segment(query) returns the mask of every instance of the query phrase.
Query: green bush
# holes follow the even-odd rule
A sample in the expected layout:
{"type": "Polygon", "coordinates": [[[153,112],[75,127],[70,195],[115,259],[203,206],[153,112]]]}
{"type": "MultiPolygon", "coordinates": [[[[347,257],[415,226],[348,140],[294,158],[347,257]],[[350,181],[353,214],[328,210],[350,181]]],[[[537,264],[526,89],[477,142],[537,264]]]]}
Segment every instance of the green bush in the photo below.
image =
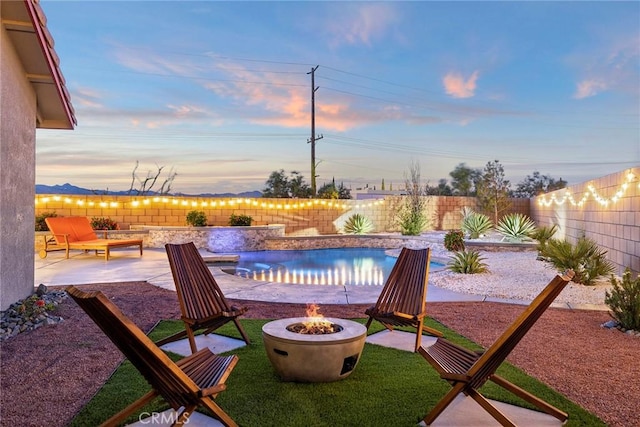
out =
{"type": "Polygon", "coordinates": [[[207,226],[207,219],[205,213],[201,211],[194,210],[187,213],[186,220],[187,224],[191,226],[198,227],[207,226]]]}
{"type": "Polygon", "coordinates": [[[53,212],[44,212],[41,214],[36,216],[35,219],[35,231],[49,231],[48,227],[45,221],[46,218],[51,217],[58,217],[57,213],[53,212]]]}
{"type": "Polygon", "coordinates": [[[546,247],[546,243],[554,236],[558,229],[557,224],[554,224],[550,227],[546,227],[548,226],[538,228],[531,234],[531,238],[538,241],[537,249],[539,254],[540,258],[543,259],[542,253],[544,252],[546,247]]]}
{"type": "Polygon", "coordinates": [[[461,230],[450,230],[445,234],[444,239],[444,247],[449,251],[457,252],[465,250],[464,239],[464,232],[461,230]]]}
{"type": "Polygon", "coordinates": [[[573,282],[586,285],[593,285],[596,280],[602,276],[607,276],[613,273],[614,267],[612,263],[606,259],[606,251],[600,249],[594,241],[585,237],[581,237],[574,246],[569,242],[565,240],[553,239],[548,240],[541,255],[544,261],[548,262],[561,272],[571,268],[575,273],[573,282]]]}
{"type": "Polygon", "coordinates": [[[416,236],[420,235],[422,231],[426,228],[428,224],[428,220],[426,216],[422,211],[412,210],[406,210],[404,214],[401,216],[400,221],[401,234],[409,236],[416,236]]]}
{"type": "Polygon", "coordinates": [[[609,307],[611,311],[611,315],[623,328],[640,331],[640,276],[636,276],[636,278],[632,280],[630,268],[626,268],[622,276],[622,281],[617,280],[612,274],[610,281],[612,286],[611,292],[605,290],[605,302],[609,307]]]}
{"type": "Polygon", "coordinates": [[[362,214],[357,213],[350,216],[347,220],[344,226],[344,232],[347,234],[365,234],[371,232],[374,228],[372,223],[370,219],[362,214]]]}
{"type": "Polygon", "coordinates": [[[464,208],[463,211],[463,216],[461,228],[465,234],[467,234],[470,239],[478,239],[482,235],[493,229],[493,224],[491,220],[487,215],[464,208]]]}
{"type": "Polygon", "coordinates": [[[473,250],[468,251],[464,250],[454,254],[447,265],[447,269],[457,273],[469,274],[484,273],[489,271],[487,265],[482,261],[486,260],[481,255],[479,251],[473,250]]]}
{"type": "Polygon", "coordinates": [[[229,219],[228,224],[231,226],[250,226],[253,220],[252,216],[246,215],[242,215],[244,214],[238,215],[232,214],[229,219]]]}
{"type": "Polygon", "coordinates": [[[91,220],[91,227],[95,230],[117,230],[118,226],[116,222],[111,219],[107,217],[93,217],[91,220]]]}
{"type": "Polygon", "coordinates": [[[531,236],[536,230],[535,223],[527,216],[519,213],[510,213],[501,218],[496,227],[496,230],[503,236],[503,240],[505,239],[511,242],[521,242],[533,239],[531,236]]]}

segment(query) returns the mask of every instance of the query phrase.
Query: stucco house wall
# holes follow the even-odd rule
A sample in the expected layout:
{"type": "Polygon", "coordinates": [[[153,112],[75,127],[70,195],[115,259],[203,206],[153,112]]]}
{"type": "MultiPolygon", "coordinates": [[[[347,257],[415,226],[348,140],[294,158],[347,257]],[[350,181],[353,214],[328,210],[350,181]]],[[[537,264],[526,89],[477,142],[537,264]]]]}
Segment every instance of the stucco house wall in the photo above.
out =
{"type": "Polygon", "coordinates": [[[36,94],[25,77],[25,72],[3,26],[0,39],[0,131],[0,310],[4,310],[12,303],[29,295],[33,290],[34,277],[33,260],[34,245],[33,238],[33,227],[35,165],[36,94]]]}
{"type": "Polygon", "coordinates": [[[10,305],[34,292],[34,235],[35,162],[36,128],[57,129],[73,129],[76,122],[75,116],[59,65],[59,59],[54,49],[54,40],[46,26],[47,20],[38,0],[0,1],[0,311],[6,310],[10,305]]]}

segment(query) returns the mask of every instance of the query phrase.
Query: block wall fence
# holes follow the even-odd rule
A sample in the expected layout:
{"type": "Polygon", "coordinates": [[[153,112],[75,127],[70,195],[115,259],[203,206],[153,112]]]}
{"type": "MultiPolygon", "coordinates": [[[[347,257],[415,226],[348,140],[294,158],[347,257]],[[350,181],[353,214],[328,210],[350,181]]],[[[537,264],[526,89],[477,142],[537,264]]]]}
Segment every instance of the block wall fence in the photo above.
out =
{"type": "MultiPolygon", "coordinates": [[[[187,213],[193,210],[203,211],[210,226],[226,226],[231,215],[250,215],[253,219],[252,225],[284,224],[286,236],[304,236],[333,234],[341,232],[344,224],[352,214],[361,213],[372,221],[375,227],[374,232],[393,232],[400,231],[394,219],[402,203],[402,196],[388,197],[377,200],[278,199],[262,198],[245,199],[235,198],[162,197],[49,195],[41,194],[36,196],[35,215],[53,211],[59,216],[108,217],[117,222],[122,230],[139,225],[170,226],[185,226],[187,213]]],[[[431,219],[430,230],[447,230],[460,228],[462,206],[476,207],[476,199],[472,197],[426,196],[427,214],[431,219]]],[[[529,199],[512,199],[512,211],[529,215],[529,199]]]]}
{"type": "Polygon", "coordinates": [[[558,225],[559,230],[555,237],[565,238],[574,244],[582,235],[594,240],[600,248],[608,251],[607,258],[615,264],[617,269],[616,273],[621,274],[627,266],[637,275],[640,270],[640,166],[550,193],[531,199],[531,218],[540,226],[558,225]]]}

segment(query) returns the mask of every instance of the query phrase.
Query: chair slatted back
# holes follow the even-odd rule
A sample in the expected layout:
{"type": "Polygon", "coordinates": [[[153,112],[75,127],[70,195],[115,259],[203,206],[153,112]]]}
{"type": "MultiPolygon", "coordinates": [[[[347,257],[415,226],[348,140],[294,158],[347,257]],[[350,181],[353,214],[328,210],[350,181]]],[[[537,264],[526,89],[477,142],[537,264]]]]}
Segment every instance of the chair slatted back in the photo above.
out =
{"type": "Polygon", "coordinates": [[[49,229],[53,234],[57,244],[64,245],[65,243],[63,235],[66,235],[69,243],[81,241],[94,240],[98,239],[98,238],[89,221],[86,217],[81,217],[48,217],[44,219],[49,229]]]}
{"type": "Polygon", "coordinates": [[[73,286],[69,286],[66,291],[91,318],[136,368],[153,388],[176,410],[182,406],[197,404],[199,400],[198,396],[199,388],[193,381],[127,317],[101,292],[84,292],[73,286]]]}
{"type": "Polygon", "coordinates": [[[425,305],[430,257],[430,252],[429,248],[415,250],[417,249],[402,248],[401,252],[380,294],[375,307],[378,312],[398,312],[406,314],[416,314],[423,313],[425,309],[425,305]]]}
{"type": "Polygon", "coordinates": [[[193,242],[182,244],[166,244],[165,246],[184,318],[197,320],[209,318],[231,310],[230,306],[212,274],[193,242]]]}
{"type": "Polygon", "coordinates": [[[482,355],[469,370],[468,373],[471,379],[468,385],[476,389],[486,382],[499,366],[506,358],[571,280],[574,275],[573,270],[561,275],[556,276],[531,303],[487,350],[482,355]]]}

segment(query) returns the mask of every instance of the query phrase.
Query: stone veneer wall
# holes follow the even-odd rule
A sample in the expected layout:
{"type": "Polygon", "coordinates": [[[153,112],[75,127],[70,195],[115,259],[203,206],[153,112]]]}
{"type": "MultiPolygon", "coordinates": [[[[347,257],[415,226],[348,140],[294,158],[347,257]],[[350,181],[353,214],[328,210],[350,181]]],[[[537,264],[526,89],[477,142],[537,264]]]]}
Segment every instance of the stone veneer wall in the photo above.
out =
{"type": "Polygon", "coordinates": [[[531,200],[531,216],[540,226],[556,224],[559,226],[558,238],[565,238],[574,244],[581,235],[593,239],[599,247],[608,251],[607,258],[616,265],[617,274],[621,274],[626,266],[636,273],[640,272],[640,166],[613,174],[584,183],[570,186],[566,189],[556,191],[531,200]]]}
{"type": "MultiPolygon", "coordinates": [[[[38,195],[36,199],[36,216],[45,212],[54,212],[60,216],[109,217],[118,223],[122,229],[141,225],[164,226],[184,226],[187,213],[192,210],[205,211],[209,226],[226,226],[231,214],[252,216],[254,225],[284,224],[287,236],[323,235],[339,233],[347,219],[355,213],[362,213],[374,223],[374,232],[398,232],[399,228],[395,222],[395,216],[403,197],[388,197],[378,200],[269,199],[265,198],[248,199],[230,198],[170,197],[91,196],[38,195]]],[[[476,199],[472,197],[427,196],[427,215],[432,219],[430,230],[447,230],[459,228],[461,219],[460,211],[463,206],[475,207],[476,199]]],[[[529,215],[529,199],[512,199],[512,211],[529,215]]]]}
{"type": "Polygon", "coordinates": [[[268,226],[255,226],[247,227],[243,226],[229,227],[165,227],[143,226],[139,228],[148,234],[144,242],[145,246],[156,248],[163,248],[167,243],[180,244],[192,242],[199,248],[206,249],[211,252],[220,253],[242,251],[257,251],[266,249],[265,240],[272,238],[284,237],[285,230],[283,225],[272,225],[268,226]]]}

